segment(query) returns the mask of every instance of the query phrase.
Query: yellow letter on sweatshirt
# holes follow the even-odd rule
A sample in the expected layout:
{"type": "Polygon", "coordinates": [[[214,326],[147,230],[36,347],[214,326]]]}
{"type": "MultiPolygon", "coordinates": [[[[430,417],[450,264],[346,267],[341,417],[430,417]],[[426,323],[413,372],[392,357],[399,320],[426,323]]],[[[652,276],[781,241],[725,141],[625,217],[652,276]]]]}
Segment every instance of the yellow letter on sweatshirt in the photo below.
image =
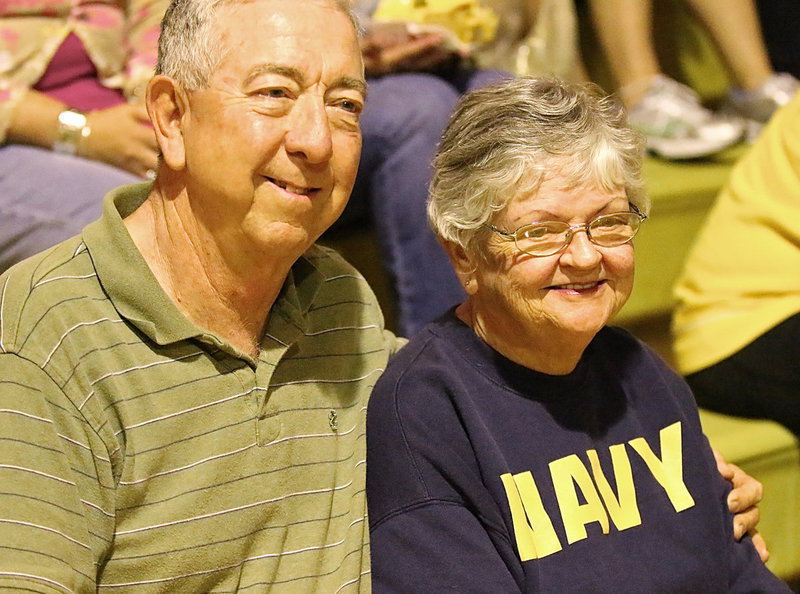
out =
{"type": "Polygon", "coordinates": [[[683,511],[692,507],[695,503],[683,480],[682,463],[682,446],[681,423],[677,422],[660,430],[660,440],[661,460],[656,456],[644,438],[635,438],[628,443],[642,458],[655,478],[666,492],[676,512],[683,511]]]}
{"type": "Polygon", "coordinates": [[[543,558],[562,549],[551,520],[544,508],[540,494],[530,471],[514,475],[504,474],[500,477],[503,483],[509,503],[517,545],[521,561],[543,558]]]}
{"type": "Polygon", "coordinates": [[[641,517],[639,512],[630,461],[624,444],[617,444],[609,447],[617,492],[616,496],[601,467],[598,456],[595,450],[588,450],[587,454],[590,461],[595,482],[601,495],[606,508],[617,529],[621,531],[641,524],[641,517]]]}
{"type": "Polygon", "coordinates": [[[604,534],[608,534],[610,529],[609,519],[596,488],[586,467],[577,455],[573,454],[550,463],[550,470],[556,495],[559,505],[567,539],[569,544],[587,538],[586,525],[593,522],[598,522],[604,534]],[[576,488],[580,490],[586,503],[580,505],[576,488]]]}

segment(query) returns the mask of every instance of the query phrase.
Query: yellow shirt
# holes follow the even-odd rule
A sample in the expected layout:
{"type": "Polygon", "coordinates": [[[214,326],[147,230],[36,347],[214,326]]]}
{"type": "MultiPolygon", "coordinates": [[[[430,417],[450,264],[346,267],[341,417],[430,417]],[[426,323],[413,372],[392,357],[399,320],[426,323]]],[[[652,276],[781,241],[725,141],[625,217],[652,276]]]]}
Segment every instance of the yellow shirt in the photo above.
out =
{"type": "Polygon", "coordinates": [[[800,310],[800,94],[792,102],[776,113],[755,144],[736,166],[727,185],[721,192],[693,246],[682,277],[675,288],[679,303],[673,322],[676,362],[680,371],[685,374],[699,371],[735,353],[768,330],[800,310]]]}

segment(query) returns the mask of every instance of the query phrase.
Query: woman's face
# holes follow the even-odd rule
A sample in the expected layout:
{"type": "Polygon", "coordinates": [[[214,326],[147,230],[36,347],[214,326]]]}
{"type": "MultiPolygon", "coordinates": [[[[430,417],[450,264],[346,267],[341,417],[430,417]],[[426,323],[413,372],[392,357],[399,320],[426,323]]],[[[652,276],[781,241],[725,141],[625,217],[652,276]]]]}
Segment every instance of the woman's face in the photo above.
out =
{"type": "MultiPolygon", "coordinates": [[[[565,250],[551,256],[533,257],[518,251],[514,243],[493,232],[485,248],[488,263],[473,258],[476,269],[468,286],[473,309],[480,315],[484,332],[491,333],[494,341],[510,342],[521,349],[526,341],[556,336],[553,331],[560,332],[559,342],[572,335],[583,340],[594,335],[621,309],[631,293],[634,274],[634,253],[630,242],[616,247],[601,247],[590,242],[585,231],[577,230],[565,250]]],[[[493,222],[495,227],[512,232],[522,225],[539,221],[562,221],[571,225],[587,223],[599,215],[629,211],[629,205],[624,191],[606,192],[587,186],[565,189],[565,179],[557,174],[544,180],[535,195],[517,195],[493,222]]]]}

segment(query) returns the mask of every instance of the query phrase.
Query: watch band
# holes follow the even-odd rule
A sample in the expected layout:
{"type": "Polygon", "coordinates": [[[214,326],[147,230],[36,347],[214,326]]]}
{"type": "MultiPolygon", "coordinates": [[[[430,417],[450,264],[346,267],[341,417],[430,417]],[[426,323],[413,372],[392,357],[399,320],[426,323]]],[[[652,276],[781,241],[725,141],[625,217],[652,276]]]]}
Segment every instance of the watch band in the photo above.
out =
{"type": "Polygon", "coordinates": [[[74,155],[77,154],[80,143],[82,139],[88,137],[91,131],[87,121],[87,117],[85,113],[74,109],[69,109],[61,112],[58,116],[57,133],[56,139],[53,145],[53,150],[58,153],[74,155]]]}

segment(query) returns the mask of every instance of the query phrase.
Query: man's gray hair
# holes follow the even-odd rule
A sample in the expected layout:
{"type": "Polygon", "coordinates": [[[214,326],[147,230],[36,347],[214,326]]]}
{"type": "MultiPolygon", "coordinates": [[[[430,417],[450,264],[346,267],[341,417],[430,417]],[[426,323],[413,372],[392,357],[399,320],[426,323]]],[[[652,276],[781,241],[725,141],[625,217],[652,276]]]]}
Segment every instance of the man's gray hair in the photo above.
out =
{"type": "Polygon", "coordinates": [[[644,191],[641,170],[644,147],[643,137],[627,126],[625,113],[621,105],[592,84],[574,84],[550,78],[519,77],[467,93],[459,102],[443,135],[434,163],[434,173],[428,206],[428,218],[435,232],[443,239],[459,245],[470,253],[479,254],[488,232],[485,225],[519,193],[535,193],[546,176],[557,174],[564,177],[568,188],[589,184],[605,191],[624,189],[629,201],[645,214],[650,208],[644,191]]]}
{"type": "MultiPolygon", "coordinates": [[[[218,6],[250,2],[254,0],[172,0],[163,17],[158,46],[158,60],[155,73],[168,76],[180,82],[185,88],[192,90],[206,88],[212,75],[224,57],[220,47],[220,40],[215,37],[213,29],[215,14],[218,6]]],[[[322,0],[338,9],[349,18],[357,34],[361,32],[358,22],[352,11],[349,0],[322,0]]],[[[288,2],[297,2],[302,0],[284,0],[288,2]]]]}

